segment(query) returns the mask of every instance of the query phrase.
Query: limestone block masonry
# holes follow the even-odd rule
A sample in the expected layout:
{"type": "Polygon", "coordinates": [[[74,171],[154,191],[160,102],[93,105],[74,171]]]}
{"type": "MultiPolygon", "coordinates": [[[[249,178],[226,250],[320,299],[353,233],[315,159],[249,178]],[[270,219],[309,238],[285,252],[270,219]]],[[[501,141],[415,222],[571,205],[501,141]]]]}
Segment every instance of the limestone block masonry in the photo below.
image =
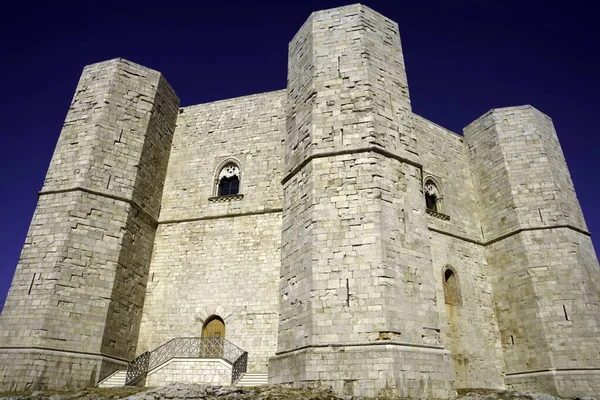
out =
{"type": "MultiPolygon", "coordinates": [[[[268,373],[270,383],[297,386],[327,385],[342,395],[450,399],[458,388],[512,388],[572,397],[600,395],[600,268],[551,119],[530,105],[493,110],[473,122],[459,135],[412,113],[398,24],[364,6],[357,4],[312,13],[289,44],[288,87],[284,90],[184,107],[160,73],[119,58],[84,68],[47,174],[0,321],[0,390],[30,390],[93,385],[138,356],[178,337],[219,336],[248,352],[248,373],[268,373]]],[[[226,358],[207,359],[178,357],[156,367],[144,378],[147,386],[179,381],[229,384],[232,368],[226,358]]]]}
{"type": "Polygon", "coordinates": [[[200,381],[207,384],[216,385],[229,385],[231,382],[231,366],[224,361],[219,359],[214,360],[202,359],[174,359],[154,370],[150,371],[145,379],[145,386],[164,386],[175,383],[194,383],[200,381]]]}

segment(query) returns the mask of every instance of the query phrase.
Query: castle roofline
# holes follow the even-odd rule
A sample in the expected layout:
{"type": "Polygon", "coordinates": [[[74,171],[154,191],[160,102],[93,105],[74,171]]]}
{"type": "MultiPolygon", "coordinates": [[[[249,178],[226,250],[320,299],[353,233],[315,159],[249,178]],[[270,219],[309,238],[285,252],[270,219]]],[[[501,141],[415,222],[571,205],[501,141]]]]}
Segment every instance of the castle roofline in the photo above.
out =
{"type": "MultiPolygon", "coordinates": [[[[217,104],[225,104],[228,102],[236,102],[243,99],[252,100],[253,98],[269,96],[281,95],[286,93],[287,89],[281,89],[279,90],[262,92],[253,94],[240,96],[201,103],[191,105],[183,107],[180,107],[180,110],[192,110],[195,108],[199,108],[205,106],[217,104]]],[[[184,112],[186,111],[179,111],[184,112]]]]}
{"type": "Polygon", "coordinates": [[[486,118],[490,115],[497,112],[505,112],[522,110],[529,109],[535,110],[549,120],[552,121],[552,119],[546,114],[531,105],[522,105],[518,106],[512,106],[499,108],[495,108],[488,111],[479,117],[463,128],[463,132],[470,126],[477,123],[481,122],[482,120],[486,118]]]}

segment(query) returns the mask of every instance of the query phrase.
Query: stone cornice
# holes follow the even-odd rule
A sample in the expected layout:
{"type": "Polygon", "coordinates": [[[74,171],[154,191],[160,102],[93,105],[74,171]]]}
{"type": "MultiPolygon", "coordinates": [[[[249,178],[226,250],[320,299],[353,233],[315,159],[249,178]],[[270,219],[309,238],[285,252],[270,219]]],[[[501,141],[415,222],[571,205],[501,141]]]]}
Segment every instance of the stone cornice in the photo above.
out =
{"type": "Polygon", "coordinates": [[[591,236],[591,233],[571,225],[566,224],[562,225],[558,225],[541,227],[521,228],[497,237],[488,241],[481,241],[438,229],[437,228],[429,227],[430,231],[448,236],[468,242],[479,245],[483,246],[487,246],[523,232],[543,230],[554,229],[558,229],[567,228],[582,234],[586,236],[591,236]]]}
{"type": "Polygon", "coordinates": [[[296,348],[278,352],[276,352],[276,356],[279,356],[308,349],[325,348],[362,347],[381,346],[391,345],[390,346],[406,347],[430,350],[436,351],[449,352],[446,348],[440,345],[432,345],[413,343],[390,340],[382,340],[380,341],[367,342],[345,343],[320,344],[300,346],[296,348]]]}
{"type": "Polygon", "coordinates": [[[55,353],[63,353],[81,355],[91,357],[101,357],[110,359],[118,362],[129,363],[130,360],[118,357],[107,355],[101,352],[98,353],[81,351],[66,349],[59,349],[50,347],[38,346],[0,346],[0,352],[4,350],[13,351],[21,351],[25,350],[38,351],[43,351],[55,353]]]}
{"type": "Polygon", "coordinates": [[[228,218],[251,216],[267,214],[276,213],[280,213],[284,210],[281,208],[275,208],[271,209],[267,209],[259,211],[242,212],[233,214],[222,214],[205,216],[188,218],[176,219],[164,220],[158,221],[158,225],[168,224],[172,224],[190,222],[228,218]]]}
{"type": "Polygon", "coordinates": [[[125,197],[119,196],[109,193],[99,191],[82,186],[73,186],[64,188],[48,190],[43,190],[38,192],[38,197],[46,195],[65,193],[77,191],[81,191],[87,193],[123,202],[130,204],[142,213],[148,218],[149,218],[154,228],[155,228],[158,222],[157,219],[136,202],[133,200],[125,197]]]}
{"type": "Polygon", "coordinates": [[[413,166],[417,168],[422,172],[423,170],[422,165],[413,161],[379,147],[375,146],[369,146],[369,147],[346,149],[348,150],[328,151],[311,154],[295,167],[287,174],[284,177],[281,181],[282,185],[286,183],[310,162],[315,159],[331,157],[343,155],[364,153],[371,152],[379,154],[413,166]]]}

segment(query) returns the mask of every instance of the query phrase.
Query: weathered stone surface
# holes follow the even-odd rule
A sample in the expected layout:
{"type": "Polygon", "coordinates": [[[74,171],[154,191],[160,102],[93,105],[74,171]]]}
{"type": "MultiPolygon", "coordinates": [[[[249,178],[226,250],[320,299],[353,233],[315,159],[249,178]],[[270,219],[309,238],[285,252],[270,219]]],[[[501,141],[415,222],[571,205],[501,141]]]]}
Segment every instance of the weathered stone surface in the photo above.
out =
{"type": "Polygon", "coordinates": [[[85,67],[52,160],[0,320],[0,388],[5,389],[27,389],[40,387],[89,384],[113,372],[117,366],[134,357],[160,201],[179,101],[160,73],[121,59],[117,59],[85,67]],[[14,368],[13,357],[17,357],[22,368],[14,368]],[[24,349],[18,356],[14,349],[24,349]]]}
{"type": "Polygon", "coordinates": [[[600,345],[600,304],[599,267],[551,119],[531,106],[492,110],[464,129],[475,186],[478,190],[482,232],[486,244],[485,253],[498,321],[505,365],[505,383],[509,388],[572,396],[600,393],[600,354],[597,350],[600,345]]]}
{"type": "MultiPolygon", "coordinates": [[[[329,389],[323,387],[317,388],[303,389],[278,386],[266,386],[246,388],[177,383],[169,385],[150,389],[146,388],[111,388],[107,389],[91,388],[57,392],[37,392],[7,397],[0,395],[0,399],[25,400],[49,399],[54,400],[104,400],[115,399],[138,400],[156,400],[166,399],[179,400],[192,399],[257,400],[279,399],[284,400],[357,400],[369,398],[354,396],[342,396],[336,395],[329,389]]],[[[545,394],[498,390],[474,389],[458,390],[457,400],[558,400],[565,399],[545,394]]],[[[389,393],[376,398],[381,399],[401,399],[389,393]]],[[[590,397],[581,397],[576,400],[596,400],[590,397]]]]}
{"type": "MultiPolygon", "coordinates": [[[[492,110],[468,125],[462,137],[412,113],[398,25],[369,8],[358,4],[313,13],[289,44],[288,89],[180,108],[176,95],[159,73],[121,59],[86,66],[59,139],[0,321],[0,390],[11,390],[92,385],[140,354],[154,349],[173,338],[202,336],[209,320],[224,322],[217,334],[248,352],[248,372],[269,373],[270,382],[299,387],[327,386],[346,396],[398,396],[416,398],[452,398],[456,389],[475,387],[535,391],[564,396],[600,396],[600,269],[551,119],[529,105],[492,110]],[[228,183],[226,196],[218,187],[228,183]]],[[[148,375],[147,385],[181,381],[227,382],[232,375],[223,369],[178,359],[148,375]]],[[[147,396],[203,396],[250,396],[251,391],[174,386],[147,396]]],[[[522,396],[505,392],[481,391],[468,396],[522,396]]],[[[272,388],[256,395],[268,397],[289,389],[272,388]]]]}
{"type": "Polygon", "coordinates": [[[266,372],[268,358],[274,354],[276,346],[277,316],[279,310],[278,289],[280,250],[282,193],[281,186],[283,155],[281,144],[284,127],[284,92],[280,91],[182,108],[175,133],[167,174],[141,326],[138,353],[156,348],[174,337],[201,336],[203,324],[210,315],[219,315],[225,322],[226,338],[249,353],[249,372],[266,372]],[[215,201],[208,200],[214,196],[215,178],[220,164],[232,157],[239,162],[242,171],[240,192],[244,198],[215,201]]]}
{"type": "Polygon", "coordinates": [[[191,383],[202,382],[206,384],[219,385],[231,385],[232,369],[230,365],[220,359],[203,359],[199,360],[179,359],[174,359],[148,373],[145,379],[145,386],[151,387],[168,385],[175,382],[182,383],[191,383]]]}

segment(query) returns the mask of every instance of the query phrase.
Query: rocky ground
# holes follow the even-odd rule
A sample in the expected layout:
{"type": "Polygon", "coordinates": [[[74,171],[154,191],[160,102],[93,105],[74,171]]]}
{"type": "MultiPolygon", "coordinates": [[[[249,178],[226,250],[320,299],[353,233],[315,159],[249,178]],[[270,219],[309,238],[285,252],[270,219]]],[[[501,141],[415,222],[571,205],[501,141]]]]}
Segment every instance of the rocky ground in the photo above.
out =
{"type": "MultiPolygon", "coordinates": [[[[181,400],[247,400],[298,400],[302,399],[313,400],[357,400],[361,398],[338,396],[329,390],[321,389],[295,389],[276,386],[266,386],[245,388],[239,387],[227,387],[187,384],[175,384],[157,388],[140,388],[132,387],[104,389],[99,387],[58,391],[41,391],[29,393],[0,393],[0,399],[25,400],[39,400],[43,399],[56,400],[109,400],[116,399],[139,400],[160,400],[164,399],[181,400]]],[[[545,394],[478,389],[466,389],[458,391],[457,400],[565,400],[545,394]]],[[[576,400],[595,400],[589,397],[576,400]]]]}

